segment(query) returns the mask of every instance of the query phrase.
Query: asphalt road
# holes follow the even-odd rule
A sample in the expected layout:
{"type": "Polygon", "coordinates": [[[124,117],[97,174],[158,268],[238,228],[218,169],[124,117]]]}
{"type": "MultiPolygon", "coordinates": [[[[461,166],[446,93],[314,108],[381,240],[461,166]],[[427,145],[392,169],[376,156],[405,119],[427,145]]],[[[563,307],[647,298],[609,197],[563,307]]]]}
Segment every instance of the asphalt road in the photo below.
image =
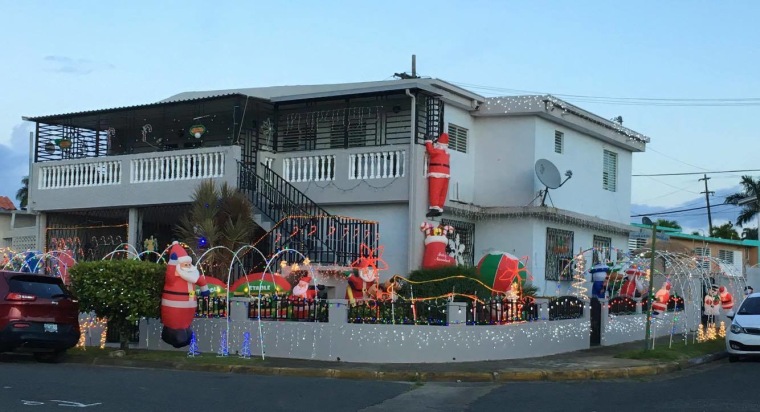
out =
{"type": "Polygon", "coordinates": [[[78,408],[95,411],[225,410],[234,411],[389,411],[478,411],[501,410],[552,411],[612,411],[616,412],[649,410],[664,411],[760,411],[760,392],[757,388],[760,375],[760,360],[731,364],[724,360],[666,375],[636,380],[567,382],[538,382],[494,384],[436,383],[421,384],[268,376],[89,366],[77,364],[42,365],[23,357],[1,357],[0,362],[0,411],[57,411],[78,408]]]}

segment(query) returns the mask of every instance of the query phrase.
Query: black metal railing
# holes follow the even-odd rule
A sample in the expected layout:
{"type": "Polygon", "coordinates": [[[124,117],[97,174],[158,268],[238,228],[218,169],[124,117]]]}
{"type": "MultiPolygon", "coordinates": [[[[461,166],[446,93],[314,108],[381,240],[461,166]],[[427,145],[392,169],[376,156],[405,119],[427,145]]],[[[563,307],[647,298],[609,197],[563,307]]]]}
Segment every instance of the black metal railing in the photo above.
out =
{"type": "Polygon", "coordinates": [[[347,323],[372,324],[393,324],[416,325],[447,325],[446,307],[445,303],[429,301],[415,301],[404,299],[399,299],[395,301],[387,300],[371,300],[359,301],[354,305],[348,307],[347,323]]]}
{"type": "Polygon", "coordinates": [[[227,299],[223,297],[200,297],[197,301],[196,317],[205,318],[212,318],[227,317],[227,299]]]}
{"type": "Polygon", "coordinates": [[[496,298],[483,301],[468,302],[467,319],[467,325],[494,325],[539,320],[539,307],[531,297],[511,300],[510,299],[496,298]]]}
{"type": "Polygon", "coordinates": [[[328,303],[326,300],[314,299],[307,299],[295,298],[286,296],[272,295],[256,300],[251,301],[248,305],[248,315],[249,319],[255,319],[285,321],[329,322],[329,317],[328,303]]]}
{"type": "Polygon", "coordinates": [[[257,208],[276,225],[270,232],[270,253],[285,247],[298,250],[314,262],[347,264],[361,257],[361,245],[365,244],[374,250],[377,246],[377,222],[366,221],[331,215],[291,184],[265,165],[261,166],[262,174],[258,175],[256,167],[239,163],[239,190],[243,191],[257,208]]]}
{"type": "Polygon", "coordinates": [[[574,296],[559,296],[561,297],[552,298],[549,302],[549,320],[557,320],[582,318],[585,302],[574,296]]]}
{"type": "Polygon", "coordinates": [[[636,308],[637,302],[629,297],[622,296],[618,296],[610,299],[608,303],[608,310],[610,315],[624,315],[633,314],[637,313],[636,308]]]}

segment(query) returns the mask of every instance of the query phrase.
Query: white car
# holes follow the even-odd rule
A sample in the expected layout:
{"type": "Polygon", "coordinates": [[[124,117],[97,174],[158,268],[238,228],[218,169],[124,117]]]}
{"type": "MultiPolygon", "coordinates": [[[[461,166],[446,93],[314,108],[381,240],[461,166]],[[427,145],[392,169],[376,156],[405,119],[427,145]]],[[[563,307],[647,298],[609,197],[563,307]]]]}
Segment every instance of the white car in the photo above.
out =
{"type": "Polygon", "coordinates": [[[732,321],[729,331],[726,334],[726,347],[730,362],[735,362],[742,356],[760,356],[760,293],[752,293],[743,301],[734,315],[729,317],[732,321]]]}

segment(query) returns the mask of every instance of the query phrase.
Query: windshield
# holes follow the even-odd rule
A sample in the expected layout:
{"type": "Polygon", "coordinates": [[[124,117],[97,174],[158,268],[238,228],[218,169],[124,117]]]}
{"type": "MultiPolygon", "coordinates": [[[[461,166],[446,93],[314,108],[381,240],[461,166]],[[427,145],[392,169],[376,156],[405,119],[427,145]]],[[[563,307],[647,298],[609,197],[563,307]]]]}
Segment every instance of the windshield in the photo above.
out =
{"type": "Polygon", "coordinates": [[[760,298],[757,297],[753,298],[747,298],[742,304],[737,314],[746,315],[760,315],[760,298]]]}

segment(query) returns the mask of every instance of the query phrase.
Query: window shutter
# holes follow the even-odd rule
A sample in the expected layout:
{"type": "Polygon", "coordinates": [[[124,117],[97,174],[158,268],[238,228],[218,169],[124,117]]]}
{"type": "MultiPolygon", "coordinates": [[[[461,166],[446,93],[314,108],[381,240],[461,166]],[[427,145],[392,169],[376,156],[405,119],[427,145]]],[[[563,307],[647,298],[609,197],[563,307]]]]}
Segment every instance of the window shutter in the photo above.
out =
{"type": "Polygon", "coordinates": [[[603,189],[608,190],[614,192],[616,191],[617,173],[617,153],[608,150],[604,150],[603,167],[603,189]]]}

